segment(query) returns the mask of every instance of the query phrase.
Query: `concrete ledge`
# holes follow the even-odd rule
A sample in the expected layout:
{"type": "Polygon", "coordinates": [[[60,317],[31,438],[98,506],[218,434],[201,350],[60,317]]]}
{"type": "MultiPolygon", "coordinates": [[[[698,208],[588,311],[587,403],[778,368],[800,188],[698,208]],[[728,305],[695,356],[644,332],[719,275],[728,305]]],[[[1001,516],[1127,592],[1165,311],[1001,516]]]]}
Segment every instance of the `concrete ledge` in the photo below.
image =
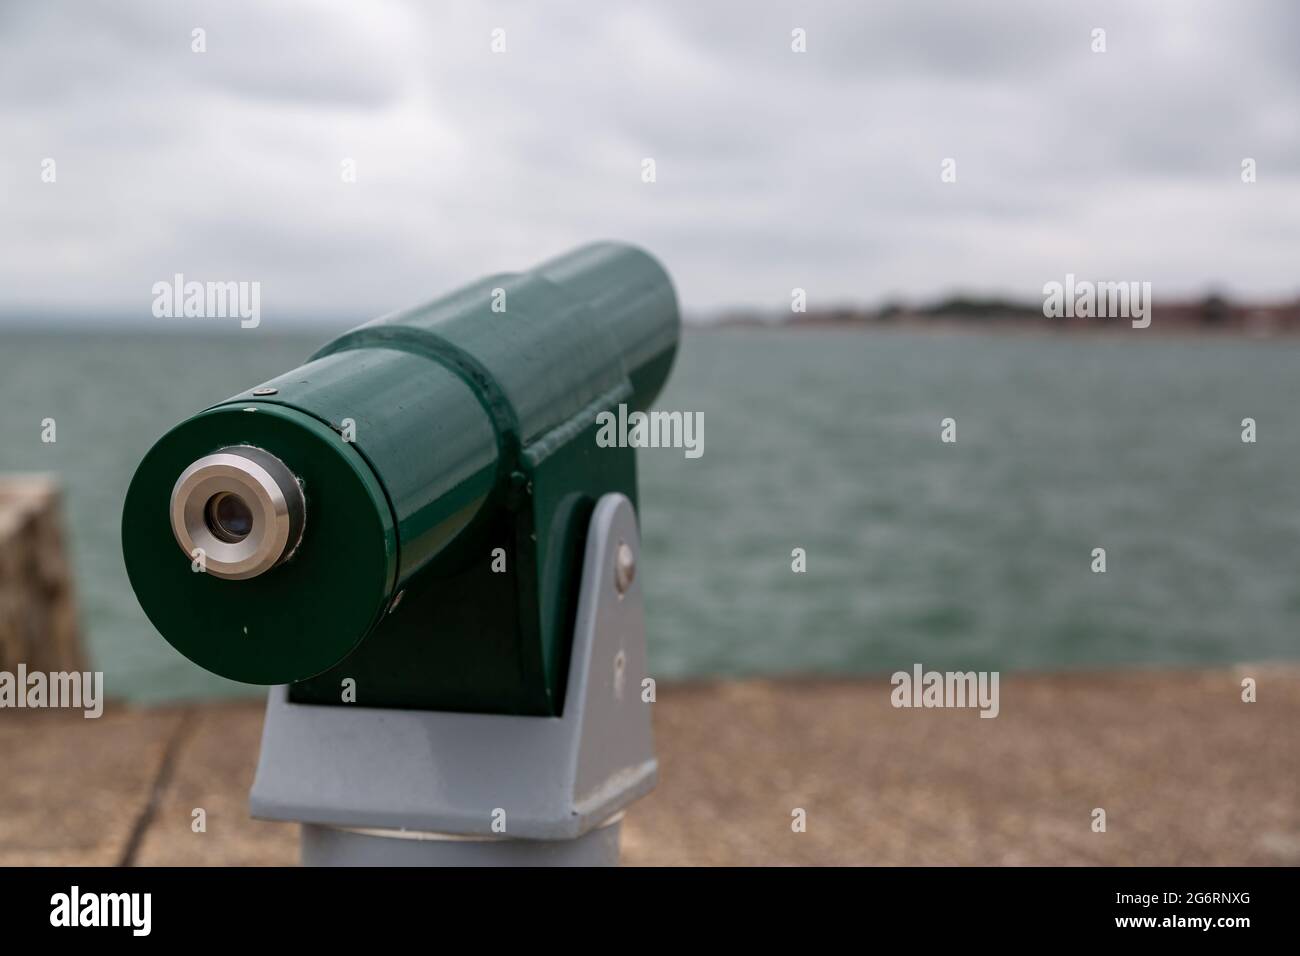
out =
{"type": "MultiPolygon", "coordinates": [[[[901,710],[890,707],[888,679],[660,684],[654,713],[661,777],[657,790],[629,810],[623,828],[623,861],[632,865],[908,864],[1293,865],[1300,863],[1300,744],[1300,670],[1275,665],[1206,671],[1128,671],[1122,673],[1003,677],[999,718],[981,720],[974,710],[901,710]],[[1242,676],[1258,681],[1258,703],[1240,702],[1242,676]],[[1100,806],[1107,811],[1107,833],[1091,832],[1091,811],[1100,806]],[[793,833],[790,813],[798,806],[807,812],[807,832],[793,833]]],[[[0,752],[7,756],[0,782],[0,865],[136,862],[161,865],[292,864],[297,860],[297,827],[249,820],[247,806],[262,722],[262,701],[166,709],[112,709],[99,721],[65,713],[0,710],[0,752]],[[192,832],[195,808],[206,812],[206,833],[192,832]]]]}
{"type": "Polygon", "coordinates": [[[60,517],[61,502],[57,484],[52,477],[38,475],[0,476],[0,669],[13,671],[21,661],[32,671],[82,671],[85,667],[77,623],[71,573],[64,547],[60,517]]]}

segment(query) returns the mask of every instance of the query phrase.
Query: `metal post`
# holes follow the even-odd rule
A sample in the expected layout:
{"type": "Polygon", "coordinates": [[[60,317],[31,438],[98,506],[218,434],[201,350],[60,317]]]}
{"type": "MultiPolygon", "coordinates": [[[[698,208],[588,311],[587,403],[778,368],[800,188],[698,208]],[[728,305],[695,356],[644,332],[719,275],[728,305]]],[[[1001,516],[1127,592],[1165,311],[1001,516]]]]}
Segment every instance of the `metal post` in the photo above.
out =
{"type": "Polygon", "coordinates": [[[621,815],[576,839],[554,841],[526,840],[404,831],[341,828],[307,824],[302,827],[302,864],[308,866],[609,866],[618,864],[621,815]]]}

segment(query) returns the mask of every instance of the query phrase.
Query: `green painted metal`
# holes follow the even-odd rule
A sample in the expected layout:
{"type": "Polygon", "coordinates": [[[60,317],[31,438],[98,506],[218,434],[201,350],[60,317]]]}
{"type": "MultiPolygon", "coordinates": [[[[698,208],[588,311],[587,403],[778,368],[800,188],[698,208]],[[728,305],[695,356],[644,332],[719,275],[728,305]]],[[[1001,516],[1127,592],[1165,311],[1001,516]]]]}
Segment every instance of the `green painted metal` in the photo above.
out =
{"type": "Polygon", "coordinates": [[[324,424],[291,408],[250,404],[213,407],[171,430],[145,455],[126,494],[122,525],[123,549],[130,582],[152,623],[176,649],[202,667],[235,680],[261,684],[284,683],[324,670],[348,654],[380,618],[397,575],[397,533],[382,487],[360,455],[324,424]],[[290,560],[254,579],[232,581],[193,571],[191,561],[177,546],[170,525],[168,504],[175,480],[190,463],[224,446],[240,444],[272,449],[301,478],[309,516],[300,545],[290,560]]]}
{"type": "Polygon", "coordinates": [[[133,586],[153,623],[176,648],[204,667],[241,681],[293,684],[290,697],[298,702],[339,703],[342,679],[353,678],[359,705],[551,715],[561,711],[584,536],[595,499],[619,491],[636,502],[635,450],[597,447],[595,421],[599,411],[649,407],[670,371],[681,325],[670,279],[654,259],[629,245],[603,243],[587,246],[524,273],[494,275],[427,305],[369,323],[330,342],[306,364],[190,419],[165,436],[145,458],[132,483],[123,517],[124,548],[133,586]],[[166,511],[171,485],[191,460],[234,443],[258,445],[280,457],[302,480],[308,508],[303,543],[290,560],[255,579],[228,582],[193,572],[172,539],[166,511]],[[260,640],[230,641],[246,625],[260,640]]]}

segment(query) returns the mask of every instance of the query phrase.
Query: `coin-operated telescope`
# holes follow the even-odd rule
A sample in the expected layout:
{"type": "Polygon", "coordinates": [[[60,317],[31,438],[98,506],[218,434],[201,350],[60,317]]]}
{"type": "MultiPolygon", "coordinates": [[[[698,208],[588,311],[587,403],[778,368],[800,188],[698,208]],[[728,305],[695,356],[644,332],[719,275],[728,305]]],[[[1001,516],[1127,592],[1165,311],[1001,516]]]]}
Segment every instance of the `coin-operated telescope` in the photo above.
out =
{"type": "Polygon", "coordinates": [[[328,343],[304,365],[201,412],[166,433],[144,457],[125,495],[122,544],[131,583],[148,617],[168,642],[197,665],[233,680],[272,685],[252,800],[254,816],[303,822],[303,858],[307,863],[610,862],[616,860],[621,809],[653,787],[657,770],[642,687],[645,669],[634,448],[597,446],[597,415],[620,407],[645,410],[664,385],[676,350],[681,320],[671,282],[654,258],[627,245],[589,245],[523,273],[494,275],[427,305],[370,322],[328,343]]]}

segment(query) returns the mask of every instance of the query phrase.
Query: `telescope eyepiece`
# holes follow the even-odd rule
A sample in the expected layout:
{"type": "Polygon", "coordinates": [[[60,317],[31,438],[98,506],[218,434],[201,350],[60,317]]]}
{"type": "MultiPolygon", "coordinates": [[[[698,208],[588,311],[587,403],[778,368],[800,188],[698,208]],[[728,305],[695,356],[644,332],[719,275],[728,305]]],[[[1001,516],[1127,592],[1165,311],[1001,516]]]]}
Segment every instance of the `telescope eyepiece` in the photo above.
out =
{"type": "Polygon", "coordinates": [[[230,446],[198,460],[185,469],[172,489],[170,511],[172,531],[179,546],[192,559],[201,548],[207,573],[223,579],[240,580],[259,576],[291,556],[301,540],[305,517],[305,501],[299,481],[279,458],[253,446],[230,446]]]}
{"type": "Polygon", "coordinates": [[[205,508],[205,519],[209,530],[219,539],[228,543],[237,543],[245,539],[252,530],[254,514],[242,497],[232,492],[220,492],[210,498],[205,508]]]}

